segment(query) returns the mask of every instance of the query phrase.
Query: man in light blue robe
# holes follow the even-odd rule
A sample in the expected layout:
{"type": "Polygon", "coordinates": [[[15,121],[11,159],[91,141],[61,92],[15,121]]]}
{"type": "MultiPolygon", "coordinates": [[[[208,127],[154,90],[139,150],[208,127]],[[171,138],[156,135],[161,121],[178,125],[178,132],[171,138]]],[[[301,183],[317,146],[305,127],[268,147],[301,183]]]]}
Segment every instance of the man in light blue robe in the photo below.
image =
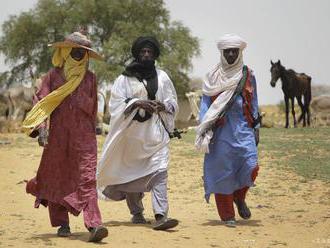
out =
{"type": "Polygon", "coordinates": [[[256,81],[252,71],[243,64],[242,51],[246,47],[246,43],[237,35],[226,35],[221,38],[217,44],[221,54],[220,62],[213,70],[209,72],[203,86],[203,94],[200,109],[200,118],[201,122],[197,129],[196,146],[200,150],[205,152],[204,165],[204,181],[205,197],[208,203],[210,194],[215,194],[216,203],[221,220],[225,222],[227,226],[233,226],[236,224],[233,203],[235,202],[240,216],[245,219],[250,219],[251,213],[245,202],[245,197],[248,190],[253,184],[257,174],[258,168],[258,159],[256,143],[259,135],[257,122],[258,116],[258,106],[256,81]]]}

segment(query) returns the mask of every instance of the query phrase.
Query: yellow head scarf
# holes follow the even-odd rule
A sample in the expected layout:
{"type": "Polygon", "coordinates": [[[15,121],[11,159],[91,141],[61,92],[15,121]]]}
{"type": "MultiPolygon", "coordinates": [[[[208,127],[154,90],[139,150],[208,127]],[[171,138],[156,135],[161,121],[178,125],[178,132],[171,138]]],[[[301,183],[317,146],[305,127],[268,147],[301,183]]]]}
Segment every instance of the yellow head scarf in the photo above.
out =
{"type": "Polygon", "coordinates": [[[60,48],[56,48],[52,60],[53,65],[57,67],[62,67],[64,64],[64,72],[66,79],[66,83],[57,89],[53,91],[48,95],[39,101],[32,109],[27,115],[22,125],[23,131],[28,135],[39,125],[46,119],[47,119],[59,104],[78,87],[85,75],[87,69],[88,57],[88,53],[86,53],[84,58],[79,61],[74,60],[70,55],[71,47],[64,47],[60,48]]]}

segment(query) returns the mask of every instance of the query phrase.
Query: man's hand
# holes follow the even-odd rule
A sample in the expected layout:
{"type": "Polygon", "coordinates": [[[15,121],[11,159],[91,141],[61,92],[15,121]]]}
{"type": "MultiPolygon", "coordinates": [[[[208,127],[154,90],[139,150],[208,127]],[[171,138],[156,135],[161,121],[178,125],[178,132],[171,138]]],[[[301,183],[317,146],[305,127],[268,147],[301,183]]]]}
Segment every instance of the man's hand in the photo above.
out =
{"type": "Polygon", "coordinates": [[[140,101],[136,101],[133,105],[134,105],[139,108],[141,108],[150,113],[151,114],[155,112],[156,108],[156,103],[155,105],[154,101],[150,100],[138,100],[140,101]]]}
{"type": "Polygon", "coordinates": [[[39,135],[38,140],[39,146],[45,147],[48,143],[48,131],[46,127],[43,127],[38,130],[39,131],[39,135]]]}
{"type": "Polygon", "coordinates": [[[126,116],[130,114],[134,109],[139,108],[143,109],[151,114],[155,112],[155,104],[150,100],[139,100],[135,102],[130,106],[130,107],[126,109],[124,113],[126,116]]]}
{"type": "Polygon", "coordinates": [[[166,107],[165,107],[164,103],[161,102],[157,100],[154,100],[153,102],[155,110],[155,112],[164,112],[166,111],[166,107]]]}
{"type": "Polygon", "coordinates": [[[130,107],[126,109],[124,113],[126,116],[130,114],[135,108],[139,108],[143,109],[151,114],[161,112],[167,112],[165,105],[161,102],[157,100],[139,100],[135,102],[130,106],[130,107]]]}

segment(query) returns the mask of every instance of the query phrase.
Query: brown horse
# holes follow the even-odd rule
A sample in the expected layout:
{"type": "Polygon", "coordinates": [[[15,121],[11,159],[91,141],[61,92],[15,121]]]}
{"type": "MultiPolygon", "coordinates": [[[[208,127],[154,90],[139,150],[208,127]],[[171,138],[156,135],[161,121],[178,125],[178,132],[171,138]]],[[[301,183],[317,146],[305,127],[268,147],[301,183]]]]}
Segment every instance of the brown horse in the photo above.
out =
{"type": "Polygon", "coordinates": [[[291,104],[292,112],[294,123],[294,127],[297,127],[297,123],[295,115],[294,104],[294,98],[297,98],[298,103],[301,109],[301,114],[298,120],[299,123],[303,119],[303,126],[306,127],[306,114],[308,127],[310,124],[310,112],[309,107],[311,100],[311,77],[303,73],[297,73],[291,69],[286,69],[281,63],[279,59],[278,62],[274,63],[271,60],[271,81],[270,83],[272,87],[275,87],[277,80],[280,78],[282,82],[282,90],[284,94],[285,105],[286,109],[286,121],[285,128],[288,128],[289,124],[289,116],[288,118],[289,110],[289,99],[291,99],[291,104]],[[304,103],[302,103],[302,96],[304,99],[304,103]]]}

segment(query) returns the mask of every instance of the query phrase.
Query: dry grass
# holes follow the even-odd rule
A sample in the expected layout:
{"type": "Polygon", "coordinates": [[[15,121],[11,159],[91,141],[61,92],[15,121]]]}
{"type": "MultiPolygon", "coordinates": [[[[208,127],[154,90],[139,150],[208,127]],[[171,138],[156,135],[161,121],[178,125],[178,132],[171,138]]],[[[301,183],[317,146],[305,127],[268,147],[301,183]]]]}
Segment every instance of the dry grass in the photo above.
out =
{"type": "MultiPolygon", "coordinates": [[[[125,202],[99,202],[104,223],[109,229],[109,237],[100,245],[106,247],[132,247],[136,248],[155,247],[181,248],[186,247],[223,247],[234,248],[297,247],[302,248],[329,247],[330,226],[330,183],[320,175],[329,173],[321,169],[330,166],[326,163],[329,158],[328,129],[261,129],[261,144],[259,148],[260,172],[256,182],[257,186],[252,188],[248,196],[248,203],[252,212],[252,219],[247,221],[238,218],[237,228],[227,228],[219,220],[212,197],[210,204],[206,204],[203,198],[202,167],[203,155],[196,152],[193,146],[194,133],[190,132],[180,140],[172,140],[168,190],[170,205],[170,216],[180,220],[180,225],[172,231],[164,232],[153,231],[150,225],[134,225],[130,223],[130,215],[125,202]],[[308,162],[302,171],[316,171],[316,176],[309,177],[310,173],[301,173],[299,167],[305,158],[308,162]]],[[[23,180],[34,176],[38,167],[42,150],[37,145],[36,141],[21,134],[0,134],[0,151],[0,190],[1,194],[0,211],[0,247],[92,247],[96,245],[87,243],[88,235],[82,220],[82,215],[78,218],[70,217],[72,234],[71,238],[57,238],[55,229],[49,225],[47,208],[33,209],[34,197],[26,194],[23,180]]],[[[144,199],[146,220],[154,221],[149,192],[144,199]]],[[[99,153],[105,137],[99,137],[99,153]]]]}

